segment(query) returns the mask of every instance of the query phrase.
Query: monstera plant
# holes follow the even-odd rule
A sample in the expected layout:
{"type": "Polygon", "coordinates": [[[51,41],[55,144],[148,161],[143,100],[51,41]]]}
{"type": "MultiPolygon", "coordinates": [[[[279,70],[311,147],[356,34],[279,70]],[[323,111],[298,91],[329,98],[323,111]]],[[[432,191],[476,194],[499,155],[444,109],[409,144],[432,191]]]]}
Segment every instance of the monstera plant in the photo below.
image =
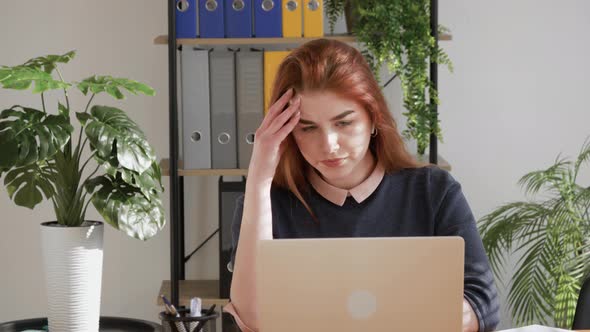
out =
{"type": "Polygon", "coordinates": [[[84,219],[90,201],[107,223],[133,237],[143,240],[149,239],[164,227],[165,219],[160,194],[163,190],[160,169],[153,150],[140,128],[119,108],[91,104],[95,96],[104,93],[118,99],[124,99],[123,90],[136,94],[155,95],[154,90],[144,84],[132,80],[107,76],[93,76],[78,82],[65,82],[57,65],[68,63],[75,55],[75,51],[61,55],[52,55],[34,58],[21,65],[0,67],[0,84],[4,89],[29,90],[40,96],[40,109],[15,104],[0,112],[0,176],[4,181],[9,196],[17,205],[33,208],[45,199],[52,202],[56,220],[41,222],[41,243],[47,291],[49,331],[80,331],[97,332],[99,327],[102,268],[103,222],[84,219]],[[89,98],[84,109],[71,105],[69,92],[76,90],[89,98]],[[49,102],[46,93],[57,89],[57,100],[53,103],[49,102]],[[74,129],[71,120],[75,117],[79,125],[79,131],[74,129]]]}
{"type": "Polygon", "coordinates": [[[122,89],[134,94],[155,95],[154,90],[146,85],[132,80],[107,76],[93,76],[78,82],[65,82],[57,65],[67,63],[75,57],[75,50],[62,55],[50,55],[32,59],[21,65],[0,67],[0,84],[4,89],[25,90],[30,89],[41,97],[41,109],[18,105],[11,106],[0,112],[0,173],[10,197],[17,205],[32,208],[43,201],[43,197],[51,201],[58,224],[66,226],[78,226],[84,222],[88,204],[91,202],[107,223],[133,237],[144,240],[154,236],[165,224],[164,210],[159,195],[162,189],[160,169],[153,149],[138,125],[127,116],[123,110],[111,106],[92,105],[92,101],[97,94],[105,93],[117,99],[125,99],[122,89]],[[74,89],[89,97],[88,102],[83,109],[70,105],[69,93],[74,89]],[[46,92],[57,89],[63,91],[63,100],[55,105],[47,105],[46,92]],[[70,122],[74,116],[80,124],[80,131],[76,131],[70,122]]]}

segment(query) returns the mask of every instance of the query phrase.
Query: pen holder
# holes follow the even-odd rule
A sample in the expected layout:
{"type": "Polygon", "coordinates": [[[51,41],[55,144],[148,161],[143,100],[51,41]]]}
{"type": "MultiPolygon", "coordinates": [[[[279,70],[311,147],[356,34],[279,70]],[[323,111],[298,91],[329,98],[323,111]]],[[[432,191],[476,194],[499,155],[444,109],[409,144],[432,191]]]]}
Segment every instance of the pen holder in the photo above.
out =
{"type": "Polygon", "coordinates": [[[187,308],[180,308],[176,310],[180,316],[174,316],[167,313],[166,311],[160,312],[159,316],[162,322],[163,330],[165,332],[208,332],[214,330],[216,320],[219,316],[219,314],[216,310],[212,314],[206,315],[207,309],[201,310],[201,316],[194,317],[190,316],[190,310],[187,308]]]}

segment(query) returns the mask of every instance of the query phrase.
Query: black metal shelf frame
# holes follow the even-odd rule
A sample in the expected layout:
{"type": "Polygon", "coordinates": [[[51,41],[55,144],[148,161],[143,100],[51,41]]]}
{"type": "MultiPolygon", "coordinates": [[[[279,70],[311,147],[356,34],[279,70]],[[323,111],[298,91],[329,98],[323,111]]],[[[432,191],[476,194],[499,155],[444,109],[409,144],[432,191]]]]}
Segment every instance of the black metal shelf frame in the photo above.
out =
{"type": "Polygon", "coordinates": [[[168,6],[168,35],[170,36],[168,44],[169,95],[169,157],[170,167],[169,171],[170,187],[170,236],[171,290],[171,301],[178,309],[179,301],[179,297],[178,280],[184,279],[184,264],[182,260],[184,249],[184,217],[183,179],[178,174],[179,145],[178,128],[177,87],[176,41],[175,16],[176,6],[175,1],[167,0],[168,6]]]}

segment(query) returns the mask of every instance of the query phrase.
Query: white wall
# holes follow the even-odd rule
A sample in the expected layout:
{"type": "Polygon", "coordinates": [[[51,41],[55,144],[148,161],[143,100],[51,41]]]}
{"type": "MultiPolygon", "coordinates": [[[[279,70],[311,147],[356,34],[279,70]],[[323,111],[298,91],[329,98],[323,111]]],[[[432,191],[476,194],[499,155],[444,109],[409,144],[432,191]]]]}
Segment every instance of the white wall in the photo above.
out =
{"type": "MultiPolygon", "coordinates": [[[[581,0],[564,2],[548,1],[469,1],[447,0],[440,3],[440,22],[452,30],[453,41],[441,43],[455,64],[455,72],[451,75],[442,67],[439,72],[440,109],[444,140],[438,149],[453,166],[453,174],[461,183],[477,219],[504,202],[524,198],[515,181],[527,171],[547,166],[559,152],[574,156],[589,133],[590,114],[586,109],[587,82],[590,75],[590,66],[585,59],[590,52],[588,41],[590,2],[581,0]]],[[[37,55],[58,54],[77,48],[78,55],[71,64],[62,68],[66,79],[79,80],[95,73],[132,78],[149,84],[157,90],[156,97],[132,96],[120,104],[105,97],[97,102],[119,106],[128,111],[144,130],[160,158],[168,155],[167,47],[152,44],[153,37],[167,32],[166,1],[77,1],[56,0],[49,2],[0,1],[0,65],[15,65],[37,55]]],[[[4,187],[0,187],[0,293],[0,321],[41,316],[45,315],[45,293],[39,244],[39,222],[52,219],[54,214],[49,204],[43,204],[33,211],[14,206],[8,198],[4,187]]],[[[136,241],[106,226],[102,306],[102,314],[156,320],[158,310],[155,300],[161,280],[169,278],[169,226],[149,242],[136,241]]],[[[187,218],[187,253],[217,228],[217,178],[187,178],[187,218]]],[[[198,253],[187,266],[187,278],[217,278],[218,271],[216,238],[198,253]]],[[[0,108],[16,104],[39,106],[39,100],[27,93],[0,90],[0,108]]],[[[395,114],[399,114],[399,81],[385,91],[395,114]]],[[[85,99],[76,95],[73,104],[82,107],[85,99]]],[[[504,315],[502,327],[511,327],[509,316],[504,315]]],[[[88,217],[99,219],[93,208],[88,217]]],[[[167,192],[164,197],[166,210],[169,206],[167,192]]]]}
{"type": "MultiPolygon", "coordinates": [[[[548,167],[560,152],[565,156],[576,156],[584,141],[590,134],[590,110],[587,105],[590,71],[590,65],[587,60],[590,49],[590,39],[587,34],[590,29],[590,2],[581,0],[573,1],[528,0],[524,1],[474,1],[446,0],[440,2],[439,22],[451,29],[454,41],[441,43],[455,64],[454,74],[439,70],[439,88],[442,104],[439,108],[445,142],[440,147],[440,152],[452,163],[454,176],[462,183],[463,189],[477,220],[504,202],[525,199],[524,194],[516,184],[519,178],[527,172],[548,167]]],[[[501,327],[510,326],[510,316],[504,313],[501,327]]],[[[582,183],[588,187],[590,177],[582,176],[582,183]]]]}
{"type": "MultiPolygon", "coordinates": [[[[152,44],[153,37],[167,32],[166,1],[71,1],[61,0],[57,1],[0,1],[0,65],[17,65],[33,57],[48,54],[62,54],[73,49],[77,49],[77,56],[71,63],[62,67],[62,72],[66,80],[81,80],[93,74],[104,74],[135,79],[147,83],[157,91],[156,97],[130,96],[120,104],[107,97],[95,99],[98,103],[117,106],[129,112],[144,131],[160,157],[168,154],[168,92],[167,47],[152,44]]],[[[5,187],[1,186],[0,195],[0,321],[45,316],[45,290],[39,241],[39,222],[54,219],[52,205],[45,203],[32,211],[14,205],[8,198],[5,187]]],[[[105,229],[102,314],[157,320],[156,296],[162,279],[169,278],[169,227],[148,242],[132,239],[108,226],[105,229]]],[[[0,105],[3,109],[15,104],[40,106],[39,96],[33,96],[28,92],[15,92],[0,89],[0,105]]],[[[82,111],[87,99],[73,92],[72,103],[77,111],[82,111]]],[[[88,217],[102,220],[92,207],[88,217]]],[[[56,103],[53,97],[47,107],[54,107],[56,103]]],[[[168,210],[168,193],[163,197],[168,210]]],[[[167,189],[169,180],[163,179],[167,189]]]]}

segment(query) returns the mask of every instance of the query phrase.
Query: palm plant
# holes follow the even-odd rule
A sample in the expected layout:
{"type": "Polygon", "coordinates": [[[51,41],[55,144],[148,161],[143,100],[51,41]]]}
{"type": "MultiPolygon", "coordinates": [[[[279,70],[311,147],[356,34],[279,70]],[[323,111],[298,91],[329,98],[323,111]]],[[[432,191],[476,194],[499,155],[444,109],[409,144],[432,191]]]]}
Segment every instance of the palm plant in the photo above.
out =
{"type": "Polygon", "coordinates": [[[544,170],[531,172],[522,177],[519,182],[527,194],[536,195],[542,191],[545,195],[543,201],[532,201],[516,202],[505,204],[481,219],[479,228],[486,251],[495,274],[502,283],[509,254],[513,253],[519,255],[508,288],[508,303],[515,322],[520,325],[533,323],[550,324],[552,320],[556,326],[570,329],[581,285],[589,273],[590,261],[590,187],[579,185],[577,179],[581,166],[590,159],[590,143],[587,139],[576,159],[572,161],[558,157],[553,165],[544,170]]]}
{"type": "Polygon", "coordinates": [[[132,80],[107,76],[93,76],[78,82],[69,83],[63,80],[57,64],[68,63],[75,55],[75,50],[62,55],[50,55],[32,59],[19,66],[0,66],[0,84],[4,89],[26,90],[32,87],[32,93],[40,94],[42,109],[37,109],[16,105],[0,112],[0,178],[3,177],[10,198],[18,205],[33,208],[43,200],[43,196],[52,202],[57,222],[65,226],[79,226],[84,222],[88,204],[92,203],[107,223],[131,236],[144,240],[150,238],[163,228],[165,221],[163,207],[159,195],[162,191],[161,174],[154,152],[139,127],[122,110],[113,107],[96,105],[90,107],[95,96],[104,92],[117,99],[124,99],[123,89],[133,94],[154,95],[154,90],[146,85],[132,80]],[[84,109],[74,114],[80,125],[80,130],[74,143],[75,131],[69,119],[73,108],[70,104],[68,90],[73,87],[90,98],[84,109]],[[55,114],[49,113],[45,98],[45,92],[56,89],[63,90],[65,103],[57,102],[55,114]],[[93,170],[87,172],[87,166],[97,163],[93,170]],[[105,173],[96,175],[101,166],[105,173]],[[87,148],[90,156],[82,157],[87,148]]]}

